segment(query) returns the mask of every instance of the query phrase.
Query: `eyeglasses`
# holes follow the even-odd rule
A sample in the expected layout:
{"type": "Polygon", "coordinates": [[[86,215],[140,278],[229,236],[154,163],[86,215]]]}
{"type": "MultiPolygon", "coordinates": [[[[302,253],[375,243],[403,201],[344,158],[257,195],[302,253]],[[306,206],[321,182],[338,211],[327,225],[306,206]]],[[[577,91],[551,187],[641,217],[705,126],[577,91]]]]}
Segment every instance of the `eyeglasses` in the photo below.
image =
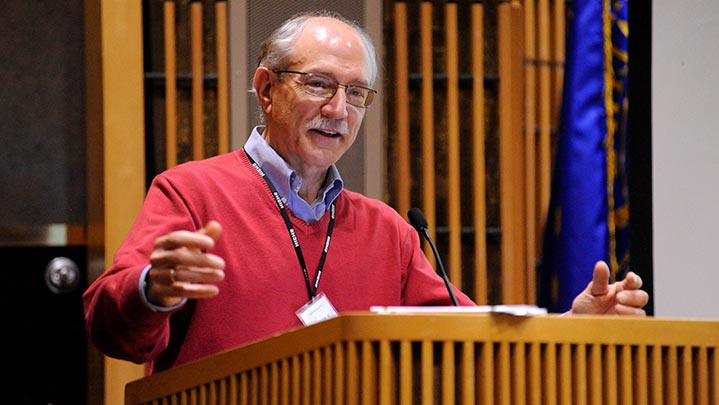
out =
{"type": "Polygon", "coordinates": [[[306,93],[311,95],[328,99],[332,98],[337,92],[339,87],[344,87],[346,95],[346,102],[351,105],[362,108],[366,108],[370,106],[377,91],[366,87],[349,84],[340,84],[335,79],[320,74],[287,70],[272,70],[276,74],[293,74],[299,76],[300,89],[306,93]]]}

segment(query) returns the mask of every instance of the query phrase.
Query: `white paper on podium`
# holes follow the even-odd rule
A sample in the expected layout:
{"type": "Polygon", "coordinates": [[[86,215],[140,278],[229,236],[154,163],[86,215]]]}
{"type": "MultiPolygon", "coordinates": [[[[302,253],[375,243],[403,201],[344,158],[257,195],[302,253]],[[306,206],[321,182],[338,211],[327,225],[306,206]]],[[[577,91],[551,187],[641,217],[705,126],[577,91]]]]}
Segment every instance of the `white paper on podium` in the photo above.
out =
{"type": "Polygon", "coordinates": [[[383,314],[418,314],[441,313],[485,313],[504,314],[518,316],[531,316],[544,315],[548,313],[546,309],[531,305],[484,305],[482,306],[373,306],[369,308],[371,312],[383,314]]]}

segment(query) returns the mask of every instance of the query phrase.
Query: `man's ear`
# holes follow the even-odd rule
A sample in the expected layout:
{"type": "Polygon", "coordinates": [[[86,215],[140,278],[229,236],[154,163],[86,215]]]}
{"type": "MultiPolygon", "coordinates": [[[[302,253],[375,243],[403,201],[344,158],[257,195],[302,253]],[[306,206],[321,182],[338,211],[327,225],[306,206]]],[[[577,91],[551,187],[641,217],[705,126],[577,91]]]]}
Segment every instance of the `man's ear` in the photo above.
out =
{"type": "Polygon", "coordinates": [[[253,87],[257,96],[260,106],[265,113],[269,113],[271,108],[271,96],[270,91],[272,83],[272,72],[268,69],[264,67],[258,67],[255,72],[253,80],[253,87]]]}

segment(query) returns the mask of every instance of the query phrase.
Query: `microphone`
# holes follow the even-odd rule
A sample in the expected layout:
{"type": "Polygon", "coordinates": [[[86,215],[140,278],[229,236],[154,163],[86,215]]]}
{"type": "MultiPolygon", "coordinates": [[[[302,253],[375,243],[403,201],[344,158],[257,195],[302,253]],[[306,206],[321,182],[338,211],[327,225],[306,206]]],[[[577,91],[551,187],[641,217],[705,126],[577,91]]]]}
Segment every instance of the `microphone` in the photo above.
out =
{"type": "Polygon", "coordinates": [[[420,235],[423,235],[428,242],[432,250],[438,265],[439,270],[454,306],[459,306],[458,302],[451,288],[450,282],[436,246],[431,238],[427,229],[428,225],[426,218],[420,209],[415,207],[408,212],[408,217],[413,227],[417,230],[420,235]]]}

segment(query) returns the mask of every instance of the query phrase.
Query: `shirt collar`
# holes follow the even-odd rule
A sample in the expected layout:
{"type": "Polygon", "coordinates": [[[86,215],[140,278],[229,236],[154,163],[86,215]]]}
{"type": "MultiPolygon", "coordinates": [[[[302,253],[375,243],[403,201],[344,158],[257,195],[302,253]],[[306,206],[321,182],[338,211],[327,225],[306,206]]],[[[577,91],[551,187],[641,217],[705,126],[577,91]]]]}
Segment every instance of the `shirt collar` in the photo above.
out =
{"type": "Polygon", "coordinates": [[[296,172],[266,141],[261,135],[265,128],[264,126],[256,126],[252,131],[244,147],[246,151],[261,168],[272,183],[280,196],[292,211],[294,215],[308,222],[313,222],[319,220],[339,194],[343,188],[344,184],[336,165],[330,166],[326,180],[320,191],[321,198],[317,199],[310,204],[300,198],[298,194],[302,180],[296,172]]]}

